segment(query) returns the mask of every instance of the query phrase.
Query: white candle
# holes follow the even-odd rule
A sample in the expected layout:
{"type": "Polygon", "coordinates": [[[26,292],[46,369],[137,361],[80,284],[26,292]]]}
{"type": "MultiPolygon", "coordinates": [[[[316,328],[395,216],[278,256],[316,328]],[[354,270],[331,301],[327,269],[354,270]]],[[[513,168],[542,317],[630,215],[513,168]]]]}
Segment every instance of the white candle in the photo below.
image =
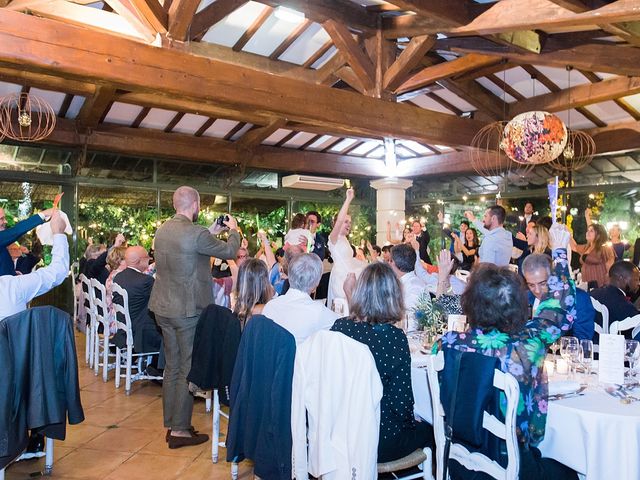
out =
{"type": "Polygon", "coordinates": [[[554,373],[554,362],[548,360],[544,362],[544,366],[547,374],[548,376],[552,376],[554,373]]]}
{"type": "Polygon", "coordinates": [[[567,374],[568,372],[568,362],[564,359],[561,358],[557,360],[556,365],[556,370],[558,374],[567,374]]]}

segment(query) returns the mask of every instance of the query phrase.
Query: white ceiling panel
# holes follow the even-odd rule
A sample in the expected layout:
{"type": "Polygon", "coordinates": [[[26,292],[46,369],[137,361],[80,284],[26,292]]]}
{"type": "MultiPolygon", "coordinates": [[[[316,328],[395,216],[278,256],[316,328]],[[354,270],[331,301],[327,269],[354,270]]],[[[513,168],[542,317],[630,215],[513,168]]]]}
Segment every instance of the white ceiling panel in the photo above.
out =
{"type": "Polygon", "coordinates": [[[222,138],[226,136],[239,122],[230,120],[222,119],[218,119],[202,134],[205,136],[210,136],[218,138],[222,138]]]}
{"type": "Polygon", "coordinates": [[[421,144],[417,142],[409,140],[403,140],[399,142],[409,148],[413,151],[420,154],[427,154],[432,153],[428,148],[421,144]]]}
{"type": "MultiPolygon", "coordinates": [[[[542,66],[537,66],[534,68],[562,89],[566,89],[571,85],[572,87],[578,85],[592,83],[576,69],[574,69],[569,72],[563,68],[558,68],[542,66]],[[569,73],[570,75],[570,81],[569,78],[569,73]]],[[[536,85],[536,94],[538,90],[536,85]]]]}
{"type": "Polygon", "coordinates": [[[202,41],[232,47],[242,36],[249,27],[258,17],[267,6],[253,1],[252,0],[230,14],[207,31],[203,37],[202,41]]]}
{"type": "MultiPolygon", "coordinates": [[[[152,108],[141,123],[139,127],[146,128],[164,130],[178,112],[172,111],[156,108],[152,108]]],[[[131,123],[134,121],[135,117],[131,119],[131,123]]]]}
{"type": "Polygon", "coordinates": [[[527,72],[522,68],[516,67],[497,74],[502,79],[521,94],[527,98],[534,96],[534,91],[536,96],[551,92],[547,88],[538,81],[534,82],[528,72],[527,72]]]}
{"type": "Polygon", "coordinates": [[[338,137],[333,136],[329,135],[323,135],[306,149],[319,151],[323,149],[330,145],[337,140],[338,137]]]}
{"type": "Polygon", "coordinates": [[[327,62],[336,54],[338,50],[335,46],[331,46],[329,50],[315,62],[311,65],[311,68],[317,69],[321,67],[327,62]]]}
{"type": "Polygon", "coordinates": [[[313,23],[309,28],[305,30],[279,58],[281,60],[301,65],[316,52],[330,39],[329,36],[319,24],[313,23]]]}
{"type": "Polygon", "coordinates": [[[382,145],[382,142],[378,140],[370,140],[359,146],[352,151],[351,150],[350,155],[363,155],[372,150],[372,149],[382,145]]]}
{"type": "Polygon", "coordinates": [[[205,116],[186,113],[181,119],[175,126],[172,131],[180,133],[195,134],[199,129],[209,118],[205,116]]]}
{"type": "Polygon", "coordinates": [[[253,127],[253,124],[249,123],[247,123],[238,131],[232,136],[230,140],[234,141],[239,139],[253,127]]]}
{"type": "Polygon", "coordinates": [[[298,148],[315,136],[316,135],[311,133],[305,132],[300,132],[285,144],[286,147],[294,148],[298,148]]]}
{"type": "Polygon", "coordinates": [[[507,103],[511,103],[517,100],[509,94],[505,94],[504,90],[488,79],[484,77],[476,79],[476,83],[477,82],[496,96],[501,100],[503,99],[503,95],[507,103]]]}
{"type": "Polygon", "coordinates": [[[105,123],[110,123],[122,125],[131,125],[142,110],[144,108],[140,106],[116,102],[113,104],[104,120],[105,123]]]}
{"type": "Polygon", "coordinates": [[[275,131],[275,132],[262,142],[263,144],[268,145],[274,145],[284,138],[286,136],[291,133],[291,130],[285,129],[279,129],[275,131]]]}
{"type": "Polygon", "coordinates": [[[22,86],[20,85],[15,84],[6,82],[0,82],[0,95],[4,96],[5,95],[15,94],[16,93],[20,93],[22,86]]]}
{"type": "Polygon", "coordinates": [[[451,104],[464,112],[475,111],[477,107],[475,107],[460,97],[446,89],[442,89],[433,93],[442,98],[451,104]]]}
{"type": "Polygon", "coordinates": [[[272,12],[272,13],[265,22],[249,40],[243,49],[245,51],[265,56],[269,56],[298,26],[304,22],[304,18],[296,22],[288,21],[280,19],[272,12]]]}
{"type": "Polygon", "coordinates": [[[202,0],[199,5],[196,11],[197,14],[208,6],[216,1],[217,0],[202,0]]]}
{"type": "Polygon", "coordinates": [[[632,96],[623,97],[622,99],[629,103],[631,106],[637,110],[640,110],[640,94],[630,95],[632,96]]]}
{"type": "MultiPolygon", "coordinates": [[[[449,114],[456,114],[442,105],[436,101],[431,98],[425,95],[421,95],[413,98],[411,102],[421,107],[422,108],[439,112],[449,114]]],[[[473,109],[475,110],[475,106],[473,109]]]]}
{"type": "Polygon", "coordinates": [[[600,119],[607,124],[624,122],[633,120],[633,118],[624,110],[613,101],[608,101],[589,105],[587,107],[589,111],[590,111],[600,119]]]}
{"type": "Polygon", "coordinates": [[[339,152],[343,150],[348,148],[356,143],[358,141],[355,139],[349,138],[345,138],[329,149],[330,152],[339,152]]]}
{"type": "Polygon", "coordinates": [[[36,88],[31,88],[29,93],[47,102],[53,108],[54,112],[58,113],[64,101],[65,97],[64,93],[50,91],[36,88]]]}
{"type": "Polygon", "coordinates": [[[75,119],[77,116],[81,108],[85,101],[85,97],[77,95],[74,96],[67,112],[65,118],[70,119],[75,119]]]}
{"type": "MultiPolygon", "coordinates": [[[[597,126],[594,124],[581,114],[575,110],[571,110],[571,120],[570,124],[572,129],[578,129],[593,128],[597,126]]],[[[568,111],[554,112],[567,126],[569,124],[568,117],[568,111]]]]}

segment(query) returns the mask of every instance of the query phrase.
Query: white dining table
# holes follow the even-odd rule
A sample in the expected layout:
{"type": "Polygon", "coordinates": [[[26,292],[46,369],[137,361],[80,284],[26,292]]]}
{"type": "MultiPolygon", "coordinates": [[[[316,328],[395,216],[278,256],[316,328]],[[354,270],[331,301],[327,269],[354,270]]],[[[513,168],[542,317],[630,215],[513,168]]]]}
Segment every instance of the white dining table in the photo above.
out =
{"type": "MultiPolygon", "coordinates": [[[[604,391],[605,390],[594,383],[584,391],[584,395],[549,402],[545,435],[544,440],[539,446],[543,456],[553,458],[577,471],[581,477],[590,480],[640,480],[640,402],[624,404],[604,391]]],[[[640,390],[631,393],[636,397],[640,396],[640,390]]]]}

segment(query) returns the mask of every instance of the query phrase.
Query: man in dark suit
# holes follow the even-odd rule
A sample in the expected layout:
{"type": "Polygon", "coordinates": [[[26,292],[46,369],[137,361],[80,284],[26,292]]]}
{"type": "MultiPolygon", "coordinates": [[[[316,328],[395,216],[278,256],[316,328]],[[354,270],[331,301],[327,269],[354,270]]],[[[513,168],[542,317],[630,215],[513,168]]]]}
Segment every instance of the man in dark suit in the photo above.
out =
{"type": "MultiPolygon", "coordinates": [[[[131,319],[134,342],[134,348],[137,353],[159,351],[162,337],[154,319],[149,314],[148,305],[154,282],[153,277],[143,273],[148,267],[150,258],[146,250],[140,246],[128,247],[125,253],[125,262],[128,267],[114,277],[114,282],[127,291],[128,299],[129,314],[131,319]]],[[[114,302],[120,303],[119,296],[114,293],[114,302]]]]}
{"type": "Polygon", "coordinates": [[[533,203],[529,201],[525,203],[524,210],[524,214],[519,220],[518,227],[518,231],[526,235],[527,231],[527,226],[529,222],[533,222],[537,221],[538,217],[537,215],[534,215],[534,207],[533,203]]]}
{"type": "MultiPolygon", "coordinates": [[[[630,301],[629,298],[637,293],[640,282],[640,271],[637,266],[630,262],[626,261],[618,261],[613,264],[609,270],[609,285],[590,291],[591,296],[606,306],[609,312],[609,324],[636,315],[640,313],[630,301]]],[[[626,331],[624,336],[630,340],[630,331],[626,331]]]]}
{"type": "Polygon", "coordinates": [[[316,211],[309,211],[306,216],[307,228],[314,237],[314,247],[311,253],[315,254],[322,260],[324,260],[327,246],[327,239],[325,235],[318,230],[322,220],[320,214],[316,211]]]}
{"type": "Polygon", "coordinates": [[[43,223],[51,216],[53,209],[45,210],[32,216],[27,219],[17,223],[11,228],[7,228],[7,222],[4,209],[0,208],[0,276],[5,275],[16,275],[16,271],[14,263],[6,247],[15,241],[23,235],[37,226],[43,223]]]}
{"type": "Polygon", "coordinates": [[[429,255],[428,250],[428,246],[430,241],[430,237],[429,233],[425,230],[423,230],[423,226],[419,220],[414,220],[411,226],[412,232],[415,238],[419,245],[419,255],[420,259],[428,264],[432,264],[429,255]]]}

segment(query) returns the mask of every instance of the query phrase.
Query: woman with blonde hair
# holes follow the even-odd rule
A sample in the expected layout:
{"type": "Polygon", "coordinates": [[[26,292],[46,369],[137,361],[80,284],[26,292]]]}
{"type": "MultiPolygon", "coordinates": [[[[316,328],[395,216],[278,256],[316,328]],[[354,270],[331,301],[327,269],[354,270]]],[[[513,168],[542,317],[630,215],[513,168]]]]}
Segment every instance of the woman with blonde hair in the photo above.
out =
{"type": "Polygon", "coordinates": [[[522,234],[518,232],[518,237],[514,237],[513,242],[514,246],[522,251],[522,255],[517,259],[520,274],[522,275],[522,265],[526,257],[533,253],[551,255],[549,231],[544,225],[538,224],[527,227],[526,240],[522,238],[522,234]]]}
{"type": "Polygon", "coordinates": [[[114,334],[116,330],[115,308],[113,307],[112,286],[114,277],[126,268],[126,264],[124,260],[127,247],[125,246],[117,246],[119,247],[114,247],[108,252],[106,260],[106,267],[109,271],[109,275],[105,283],[106,297],[107,306],[110,318],[109,327],[111,333],[114,334]]]}

